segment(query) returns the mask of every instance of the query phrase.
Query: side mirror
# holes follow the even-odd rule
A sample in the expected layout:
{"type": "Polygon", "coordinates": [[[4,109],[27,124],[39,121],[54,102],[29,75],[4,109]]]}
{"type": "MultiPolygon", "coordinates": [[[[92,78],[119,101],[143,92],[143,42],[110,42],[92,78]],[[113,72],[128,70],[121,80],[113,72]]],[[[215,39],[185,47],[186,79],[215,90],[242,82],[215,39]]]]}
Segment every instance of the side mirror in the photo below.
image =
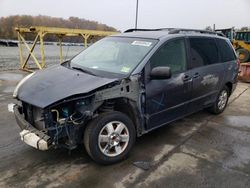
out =
{"type": "Polygon", "coordinates": [[[152,79],[158,80],[161,79],[167,79],[171,77],[171,71],[170,67],[165,67],[161,66],[163,67],[156,67],[151,70],[150,77],[152,79]]]}

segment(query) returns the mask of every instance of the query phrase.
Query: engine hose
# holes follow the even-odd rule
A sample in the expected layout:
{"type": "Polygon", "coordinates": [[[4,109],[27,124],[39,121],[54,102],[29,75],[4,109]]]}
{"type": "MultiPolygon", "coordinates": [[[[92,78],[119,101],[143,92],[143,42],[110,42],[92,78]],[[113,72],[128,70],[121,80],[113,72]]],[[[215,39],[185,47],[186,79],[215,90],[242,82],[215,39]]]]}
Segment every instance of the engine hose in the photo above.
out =
{"type": "Polygon", "coordinates": [[[52,109],[51,112],[55,112],[56,114],[56,121],[59,122],[59,114],[58,110],[54,109],[52,109]]]}

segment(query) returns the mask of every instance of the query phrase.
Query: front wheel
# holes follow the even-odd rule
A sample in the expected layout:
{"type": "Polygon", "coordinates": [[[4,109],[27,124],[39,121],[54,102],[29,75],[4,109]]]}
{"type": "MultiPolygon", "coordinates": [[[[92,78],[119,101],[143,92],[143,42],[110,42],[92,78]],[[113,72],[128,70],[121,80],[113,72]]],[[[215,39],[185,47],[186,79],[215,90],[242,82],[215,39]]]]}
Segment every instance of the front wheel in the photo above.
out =
{"type": "Polygon", "coordinates": [[[227,105],[229,96],[229,90],[227,86],[225,86],[219,93],[215,102],[209,109],[208,107],[208,111],[214,114],[218,114],[222,113],[225,109],[227,105]]]}
{"type": "Polygon", "coordinates": [[[113,112],[103,113],[96,118],[91,121],[87,126],[84,135],[84,144],[87,151],[91,158],[97,162],[101,164],[112,164],[124,160],[127,156],[135,141],[136,134],[134,125],[130,118],[126,115],[120,112],[113,112]]]}

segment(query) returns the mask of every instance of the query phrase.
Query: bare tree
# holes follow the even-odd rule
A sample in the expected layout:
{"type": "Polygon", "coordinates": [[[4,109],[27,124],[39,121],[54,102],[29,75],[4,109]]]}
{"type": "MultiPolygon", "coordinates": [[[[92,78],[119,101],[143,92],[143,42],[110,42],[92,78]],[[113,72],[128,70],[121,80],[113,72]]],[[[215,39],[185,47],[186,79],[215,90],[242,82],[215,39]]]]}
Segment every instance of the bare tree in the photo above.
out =
{"type": "Polygon", "coordinates": [[[210,31],[212,31],[213,30],[211,26],[207,26],[206,25],[205,30],[210,31]]]}

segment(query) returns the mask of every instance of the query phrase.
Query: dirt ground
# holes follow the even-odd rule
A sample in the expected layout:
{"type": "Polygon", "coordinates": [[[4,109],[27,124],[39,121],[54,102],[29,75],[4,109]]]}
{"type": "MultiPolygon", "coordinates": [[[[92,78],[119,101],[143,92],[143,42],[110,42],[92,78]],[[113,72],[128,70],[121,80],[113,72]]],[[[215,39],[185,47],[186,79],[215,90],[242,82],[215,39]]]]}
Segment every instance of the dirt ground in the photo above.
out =
{"type": "Polygon", "coordinates": [[[20,140],[19,135],[20,129],[15,122],[13,114],[8,112],[7,107],[9,103],[15,102],[12,98],[12,93],[15,85],[23,76],[22,72],[14,71],[16,72],[0,72],[0,107],[1,105],[0,117],[0,187],[172,187],[176,188],[191,187],[215,187],[222,188],[226,187],[237,188],[245,188],[250,187],[250,84],[243,83],[239,83],[236,90],[231,97],[228,108],[221,115],[215,116],[203,111],[190,116],[138,138],[129,158],[125,161],[111,166],[102,166],[95,163],[88,157],[83,147],[80,147],[70,153],[66,150],[61,149],[46,151],[39,151],[25,144],[20,140]]]}

